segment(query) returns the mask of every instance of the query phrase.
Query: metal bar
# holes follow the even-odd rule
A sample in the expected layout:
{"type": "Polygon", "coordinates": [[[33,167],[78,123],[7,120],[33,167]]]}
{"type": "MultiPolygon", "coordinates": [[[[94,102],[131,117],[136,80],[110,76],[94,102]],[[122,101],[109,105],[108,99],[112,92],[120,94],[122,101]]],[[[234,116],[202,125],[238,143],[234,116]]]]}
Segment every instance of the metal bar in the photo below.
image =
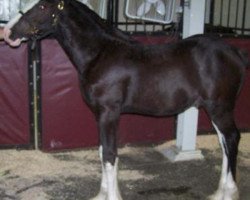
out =
{"type": "Polygon", "coordinates": [[[235,26],[235,30],[238,26],[238,22],[239,12],[239,0],[237,0],[236,11],[236,15],[235,26]]]}
{"type": "Polygon", "coordinates": [[[134,32],[137,32],[138,24],[139,23],[134,23],[134,32]]]}
{"type": "Polygon", "coordinates": [[[215,4],[214,0],[211,0],[211,5],[210,10],[211,8],[210,13],[210,18],[209,22],[212,26],[214,23],[214,16],[215,8],[215,4]]]}
{"type": "Polygon", "coordinates": [[[33,83],[33,53],[31,48],[32,44],[31,40],[30,42],[29,40],[27,48],[28,52],[28,72],[29,90],[29,112],[30,130],[30,145],[34,148],[35,148],[34,139],[34,111],[33,113],[34,107],[34,102],[33,83]]]}
{"type": "Polygon", "coordinates": [[[243,9],[243,15],[242,13],[243,16],[242,21],[242,25],[241,30],[242,28],[241,33],[243,35],[244,35],[245,25],[246,14],[247,4],[247,0],[244,0],[243,9]]]}
{"type": "Polygon", "coordinates": [[[228,10],[227,23],[227,27],[230,27],[230,18],[231,14],[230,16],[231,11],[230,13],[231,9],[231,5],[232,1],[230,0],[229,1],[228,10]]]}
{"type": "Polygon", "coordinates": [[[113,9],[114,1],[113,0],[109,0],[108,2],[107,11],[107,20],[110,25],[113,25],[113,9]]]}
{"type": "MultiPolygon", "coordinates": [[[[125,24],[125,29],[127,33],[128,30],[128,20],[126,16],[125,21],[126,19],[125,24]]],[[[123,23],[119,22],[120,25],[123,25],[121,24],[123,23]]]]}
{"type": "Polygon", "coordinates": [[[222,27],[223,21],[223,9],[224,11],[223,6],[224,4],[224,0],[221,0],[220,11],[220,24],[222,27]]]}
{"type": "Polygon", "coordinates": [[[41,121],[41,100],[40,96],[41,90],[40,75],[41,53],[40,42],[33,41],[28,43],[28,52],[29,66],[29,90],[30,112],[30,135],[31,133],[30,141],[31,145],[36,149],[40,149],[42,141],[41,136],[41,128],[42,130],[41,121]]]}
{"type": "Polygon", "coordinates": [[[35,149],[36,149],[40,148],[38,146],[38,131],[39,133],[38,126],[38,121],[37,110],[38,112],[37,98],[38,94],[37,93],[37,83],[36,79],[37,69],[36,60],[33,60],[33,108],[34,124],[34,141],[35,149]]]}
{"type": "Polygon", "coordinates": [[[32,42],[30,41],[29,41],[27,46],[28,54],[28,72],[29,90],[29,113],[30,131],[30,146],[31,144],[32,148],[35,148],[34,139],[34,111],[33,113],[34,107],[34,101],[33,84],[33,54],[31,46],[32,46],[32,42]]]}
{"type": "Polygon", "coordinates": [[[113,12],[115,12],[114,15],[114,26],[117,27],[118,26],[119,16],[119,0],[115,0],[114,4],[115,2],[114,8],[115,8],[113,12]]]}
{"type": "MultiPolygon", "coordinates": [[[[132,25],[138,25],[142,24],[151,25],[160,25],[158,23],[154,22],[148,22],[144,21],[143,23],[140,21],[136,20],[133,22],[134,21],[119,22],[117,23],[120,25],[127,25],[125,24],[132,25]]],[[[169,26],[170,25],[174,25],[174,23],[171,23],[166,25],[169,26]]],[[[166,26],[165,24],[162,24],[162,26],[166,26]]]]}
{"type": "Polygon", "coordinates": [[[154,23],[152,30],[154,33],[156,29],[156,25],[154,23]]]}
{"type": "Polygon", "coordinates": [[[41,85],[42,78],[41,80],[42,64],[41,46],[41,42],[40,40],[36,42],[37,49],[36,50],[36,56],[37,74],[37,79],[36,77],[37,85],[37,106],[38,110],[37,110],[38,130],[38,146],[41,150],[42,146],[42,101],[41,94],[42,96],[41,85]]]}

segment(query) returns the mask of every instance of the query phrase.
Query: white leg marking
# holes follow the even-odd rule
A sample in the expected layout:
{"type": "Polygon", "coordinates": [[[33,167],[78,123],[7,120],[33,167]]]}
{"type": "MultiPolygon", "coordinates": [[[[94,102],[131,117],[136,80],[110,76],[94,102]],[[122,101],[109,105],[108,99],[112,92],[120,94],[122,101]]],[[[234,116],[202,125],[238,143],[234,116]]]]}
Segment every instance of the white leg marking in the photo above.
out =
{"type": "Polygon", "coordinates": [[[122,200],[119,189],[118,184],[117,175],[118,169],[118,158],[116,158],[115,165],[113,166],[109,163],[107,163],[105,168],[106,168],[108,184],[108,200],[122,200]]]}
{"type": "Polygon", "coordinates": [[[100,146],[99,149],[99,155],[101,160],[102,170],[102,175],[101,186],[100,191],[97,196],[91,199],[92,200],[122,200],[119,189],[118,184],[117,178],[118,164],[118,159],[116,159],[115,164],[114,166],[109,163],[103,164],[102,151],[102,146],[100,146]]]}
{"type": "Polygon", "coordinates": [[[102,169],[102,174],[101,185],[101,189],[102,189],[107,192],[107,186],[108,188],[107,181],[107,174],[105,170],[104,171],[103,159],[102,152],[103,154],[102,146],[100,146],[99,149],[99,156],[101,161],[102,169]]]}
{"type": "Polygon", "coordinates": [[[213,123],[214,128],[215,128],[218,135],[220,144],[222,149],[223,154],[222,167],[221,176],[218,190],[213,195],[209,197],[209,199],[214,200],[238,200],[239,198],[238,189],[231,173],[232,172],[228,172],[228,159],[226,155],[226,150],[224,145],[225,143],[225,139],[223,135],[215,124],[213,123]]]}
{"type": "Polygon", "coordinates": [[[91,199],[92,200],[106,200],[108,188],[107,179],[107,174],[104,168],[103,161],[103,155],[102,157],[103,148],[101,145],[99,148],[99,155],[101,162],[102,170],[102,174],[101,185],[100,190],[97,196],[91,199]]]}

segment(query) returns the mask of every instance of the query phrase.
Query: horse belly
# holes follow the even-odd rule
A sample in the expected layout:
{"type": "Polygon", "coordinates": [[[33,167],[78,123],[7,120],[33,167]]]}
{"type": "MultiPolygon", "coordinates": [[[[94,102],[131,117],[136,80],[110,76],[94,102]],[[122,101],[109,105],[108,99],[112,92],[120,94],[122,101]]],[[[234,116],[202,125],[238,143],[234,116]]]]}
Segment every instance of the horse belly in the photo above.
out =
{"type": "Polygon", "coordinates": [[[196,99],[197,99],[194,91],[190,92],[190,90],[186,87],[180,86],[182,87],[177,87],[170,85],[161,86],[152,84],[150,85],[145,85],[139,88],[135,93],[127,105],[126,108],[132,112],[143,114],[146,114],[158,116],[163,116],[176,114],[181,112],[194,104],[196,99]]]}

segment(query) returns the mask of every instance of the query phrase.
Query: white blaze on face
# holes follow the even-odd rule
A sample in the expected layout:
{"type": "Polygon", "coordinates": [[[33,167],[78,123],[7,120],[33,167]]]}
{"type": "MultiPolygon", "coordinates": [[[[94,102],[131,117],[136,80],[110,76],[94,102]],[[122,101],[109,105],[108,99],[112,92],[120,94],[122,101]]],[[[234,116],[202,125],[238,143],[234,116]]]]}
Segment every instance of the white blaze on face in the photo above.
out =
{"type": "MultiPolygon", "coordinates": [[[[27,40],[24,38],[19,38],[15,40],[14,41],[9,38],[11,34],[11,28],[19,21],[22,16],[19,12],[18,14],[11,19],[6,25],[4,28],[4,40],[11,46],[15,47],[20,45],[22,41],[27,40]]],[[[33,0],[22,9],[22,13],[25,13],[35,6],[39,1],[40,0],[33,0]]]]}

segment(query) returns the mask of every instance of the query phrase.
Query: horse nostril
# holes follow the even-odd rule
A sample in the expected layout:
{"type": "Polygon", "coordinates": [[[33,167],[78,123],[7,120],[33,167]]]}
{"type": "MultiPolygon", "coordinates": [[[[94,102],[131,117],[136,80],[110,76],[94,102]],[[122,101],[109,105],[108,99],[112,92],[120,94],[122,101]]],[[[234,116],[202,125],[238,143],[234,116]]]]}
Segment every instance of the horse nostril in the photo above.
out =
{"type": "Polygon", "coordinates": [[[4,29],[4,39],[6,40],[15,39],[15,36],[12,30],[6,27],[4,29]]]}
{"type": "Polygon", "coordinates": [[[21,41],[20,39],[16,38],[14,40],[13,34],[11,30],[9,28],[5,27],[4,30],[4,40],[11,46],[16,47],[20,45],[21,41]]]}
{"type": "Polygon", "coordinates": [[[18,36],[14,33],[16,32],[10,31],[9,38],[10,39],[14,40],[18,38],[18,36]]]}

